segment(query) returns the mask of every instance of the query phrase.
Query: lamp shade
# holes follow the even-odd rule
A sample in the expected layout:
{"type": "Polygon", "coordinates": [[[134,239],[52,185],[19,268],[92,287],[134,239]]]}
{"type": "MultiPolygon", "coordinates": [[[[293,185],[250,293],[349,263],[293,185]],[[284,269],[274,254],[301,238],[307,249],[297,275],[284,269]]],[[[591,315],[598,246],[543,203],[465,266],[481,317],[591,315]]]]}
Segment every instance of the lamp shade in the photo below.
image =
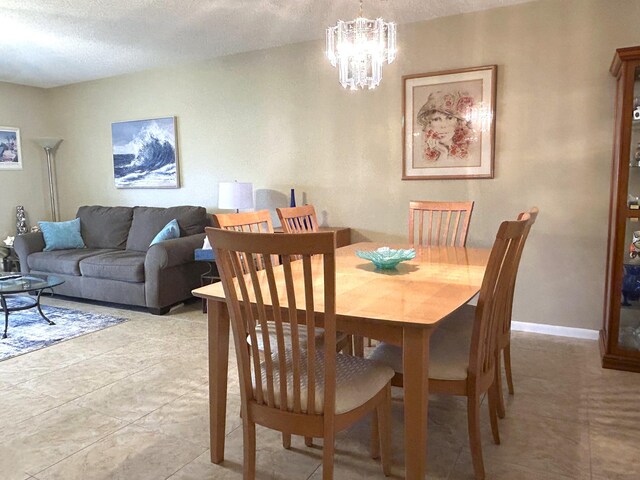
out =
{"type": "Polygon", "coordinates": [[[219,191],[218,208],[223,209],[248,209],[253,208],[254,204],[253,199],[253,188],[252,183],[232,182],[221,182],[219,185],[219,191]]]}
{"type": "Polygon", "coordinates": [[[52,150],[55,150],[62,141],[62,139],[60,138],[48,137],[44,138],[39,138],[35,139],[36,143],[43,148],[48,148],[52,150]]]}

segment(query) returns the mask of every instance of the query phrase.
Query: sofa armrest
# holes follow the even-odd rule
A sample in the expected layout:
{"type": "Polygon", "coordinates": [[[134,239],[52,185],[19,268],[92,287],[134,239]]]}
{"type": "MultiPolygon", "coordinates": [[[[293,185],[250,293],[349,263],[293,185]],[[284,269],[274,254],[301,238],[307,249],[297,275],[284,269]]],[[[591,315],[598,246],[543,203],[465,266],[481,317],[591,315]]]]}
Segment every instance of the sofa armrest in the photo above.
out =
{"type": "Polygon", "coordinates": [[[165,269],[194,261],[194,251],[203,245],[205,234],[202,233],[174,239],[163,241],[150,247],[146,254],[145,263],[145,271],[165,269]]]}
{"type": "Polygon", "coordinates": [[[43,251],[45,244],[42,232],[35,232],[31,233],[28,233],[16,236],[14,242],[14,248],[19,258],[22,273],[29,273],[29,269],[27,261],[28,256],[33,253],[43,251]]]}

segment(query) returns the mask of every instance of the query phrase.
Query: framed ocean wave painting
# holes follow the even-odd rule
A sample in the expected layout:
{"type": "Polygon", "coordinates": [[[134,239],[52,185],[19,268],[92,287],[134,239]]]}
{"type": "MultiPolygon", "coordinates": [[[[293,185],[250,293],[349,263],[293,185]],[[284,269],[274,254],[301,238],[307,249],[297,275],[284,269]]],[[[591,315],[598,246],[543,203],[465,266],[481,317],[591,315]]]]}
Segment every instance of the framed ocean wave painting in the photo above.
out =
{"type": "Polygon", "coordinates": [[[403,76],[403,180],[493,178],[494,169],[496,65],[403,76]]]}
{"type": "Polygon", "coordinates": [[[18,170],[22,169],[22,156],[20,142],[20,132],[19,128],[9,127],[0,127],[0,170],[18,170]]]}
{"type": "Polygon", "coordinates": [[[179,182],[178,159],[176,137],[176,116],[151,119],[117,122],[112,124],[112,144],[115,184],[116,188],[179,188],[179,182]]]}

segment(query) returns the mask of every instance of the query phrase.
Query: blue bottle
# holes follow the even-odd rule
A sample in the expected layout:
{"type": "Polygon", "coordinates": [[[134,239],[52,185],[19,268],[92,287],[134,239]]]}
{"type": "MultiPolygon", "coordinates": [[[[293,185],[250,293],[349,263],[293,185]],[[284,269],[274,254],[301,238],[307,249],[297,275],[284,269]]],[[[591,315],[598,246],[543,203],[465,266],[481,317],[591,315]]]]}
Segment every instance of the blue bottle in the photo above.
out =
{"type": "Polygon", "coordinates": [[[293,188],[291,189],[290,198],[290,207],[294,207],[296,206],[295,197],[295,192],[293,188]]]}

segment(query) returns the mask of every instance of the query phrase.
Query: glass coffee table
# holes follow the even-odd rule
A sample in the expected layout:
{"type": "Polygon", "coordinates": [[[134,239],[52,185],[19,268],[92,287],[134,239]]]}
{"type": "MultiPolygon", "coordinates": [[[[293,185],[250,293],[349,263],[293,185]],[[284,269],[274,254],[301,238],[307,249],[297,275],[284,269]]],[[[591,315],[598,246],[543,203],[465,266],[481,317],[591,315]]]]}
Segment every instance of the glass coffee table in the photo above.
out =
{"type": "Polygon", "coordinates": [[[60,278],[52,275],[30,274],[11,274],[0,276],[0,306],[5,315],[5,327],[2,339],[7,338],[7,331],[8,327],[9,313],[33,308],[37,308],[41,316],[51,325],[55,325],[55,323],[47,318],[41,309],[40,300],[43,291],[50,290],[53,295],[53,288],[65,282],[60,278]],[[30,293],[36,295],[35,299],[27,298],[27,305],[9,306],[7,299],[14,295],[22,293],[30,293]]]}

